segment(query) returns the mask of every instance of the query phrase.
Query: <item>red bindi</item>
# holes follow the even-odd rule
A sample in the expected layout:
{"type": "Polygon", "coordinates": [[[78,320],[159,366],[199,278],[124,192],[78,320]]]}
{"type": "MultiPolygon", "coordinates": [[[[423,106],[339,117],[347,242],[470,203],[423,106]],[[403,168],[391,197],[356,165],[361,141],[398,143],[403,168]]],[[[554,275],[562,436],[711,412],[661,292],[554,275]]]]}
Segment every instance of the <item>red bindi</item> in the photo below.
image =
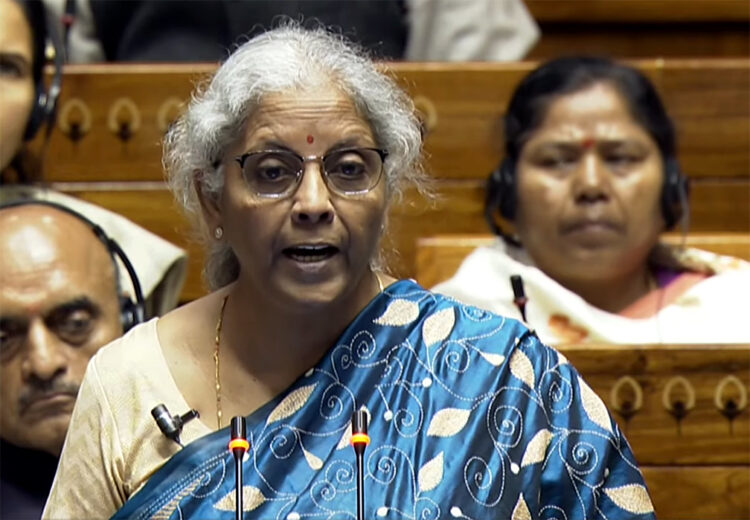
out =
{"type": "Polygon", "coordinates": [[[595,139],[591,138],[587,138],[582,141],[582,145],[584,149],[590,149],[594,147],[596,143],[595,139]]]}
{"type": "Polygon", "coordinates": [[[306,139],[309,144],[312,144],[314,141],[314,137],[312,135],[308,135],[306,139]]]}

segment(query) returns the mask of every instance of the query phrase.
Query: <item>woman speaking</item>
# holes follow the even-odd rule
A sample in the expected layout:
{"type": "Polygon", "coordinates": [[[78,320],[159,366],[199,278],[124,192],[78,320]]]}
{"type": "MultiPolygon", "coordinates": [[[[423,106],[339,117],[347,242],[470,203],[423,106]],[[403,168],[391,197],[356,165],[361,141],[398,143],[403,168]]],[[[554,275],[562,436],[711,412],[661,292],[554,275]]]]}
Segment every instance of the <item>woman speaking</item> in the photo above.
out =
{"type": "Polygon", "coordinates": [[[349,420],[358,409],[369,415],[371,444],[364,456],[365,518],[633,518],[653,518],[651,502],[630,449],[605,407],[562,356],[545,346],[522,324],[431,293],[409,280],[395,281],[379,267],[378,252],[388,209],[406,187],[422,184],[421,135],[411,100],[358,49],[321,29],[310,30],[289,24],[249,40],[230,56],[167,135],[164,161],[175,196],[198,221],[209,251],[205,273],[214,292],[159,319],[148,322],[101,351],[89,365],[44,518],[233,518],[236,488],[229,449],[228,417],[246,416],[250,453],[244,464],[243,506],[253,519],[354,518],[357,481],[349,420]],[[180,434],[184,448],[160,433],[149,412],[160,403],[177,415],[196,408],[201,418],[186,423],[180,434]]]}

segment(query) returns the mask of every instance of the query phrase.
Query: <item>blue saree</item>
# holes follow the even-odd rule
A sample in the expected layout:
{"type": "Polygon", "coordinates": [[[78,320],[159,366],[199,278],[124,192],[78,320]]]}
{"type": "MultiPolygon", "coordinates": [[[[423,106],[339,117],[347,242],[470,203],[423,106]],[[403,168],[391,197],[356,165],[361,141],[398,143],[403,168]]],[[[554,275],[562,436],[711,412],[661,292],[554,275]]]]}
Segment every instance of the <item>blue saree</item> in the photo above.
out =
{"type": "MultiPolygon", "coordinates": [[[[251,450],[243,465],[245,517],[281,520],[356,518],[356,460],[349,441],[352,412],[363,407],[370,416],[370,445],[365,454],[366,518],[405,519],[584,519],[655,518],[650,500],[630,448],[602,402],[561,354],[543,345],[523,324],[429,292],[411,281],[400,281],[387,289],[364,309],[325,357],[282,394],[246,418],[251,450]]],[[[233,518],[235,503],[234,460],[227,448],[229,434],[226,428],[195,441],[171,458],[112,518],[148,519],[233,518]]]]}

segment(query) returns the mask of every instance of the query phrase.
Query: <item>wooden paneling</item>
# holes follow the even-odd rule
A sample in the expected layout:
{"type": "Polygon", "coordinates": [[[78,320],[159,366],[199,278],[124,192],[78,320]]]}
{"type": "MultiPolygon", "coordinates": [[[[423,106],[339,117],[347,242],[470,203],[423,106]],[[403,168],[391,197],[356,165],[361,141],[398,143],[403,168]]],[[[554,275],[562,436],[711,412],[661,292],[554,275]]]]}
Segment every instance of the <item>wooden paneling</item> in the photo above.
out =
{"type": "Polygon", "coordinates": [[[578,23],[554,24],[541,24],[542,37],[525,58],[540,60],[575,54],[601,55],[634,59],[649,58],[655,56],[667,58],[698,57],[702,58],[750,56],[750,40],[746,22],[733,22],[722,24],[684,24],[679,27],[668,24],[653,24],[647,25],[636,23],[627,25],[607,23],[598,24],[594,26],[578,23]]]}
{"type": "Polygon", "coordinates": [[[745,0],[524,0],[541,30],[541,38],[526,58],[533,59],[544,59],[567,54],[582,53],[632,58],[669,57],[689,57],[750,56],[750,3],[745,0]]]}
{"type": "Polygon", "coordinates": [[[642,472],[649,488],[657,517],[661,520],[737,520],[750,518],[750,469],[746,466],[641,466],[642,472]]]}
{"type": "Polygon", "coordinates": [[[535,20],[541,23],[558,22],[558,23],[583,22],[597,23],[602,22],[646,22],[650,23],[663,22],[750,22],[750,6],[746,0],[523,0],[535,20]]]}
{"type": "MultiPolygon", "coordinates": [[[[159,145],[165,125],[178,110],[172,103],[187,99],[193,83],[212,70],[212,66],[142,66],[132,69],[125,65],[70,66],[66,71],[59,115],[60,123],[50,142],[50,174],[53,181],[148,181],[162,180],[159,145]],[[128,114],[128,105],[136,108],[137,127],[124,143],[110,127],[135,118],[128,114]],[[67,128],[89,117],[89,131],[78,141],[70,140],[59,128],[67,128]]],[[[511,64],[392,64],[393,71],[416,99],[432,124],[425,143],[429,170],[435,177],[449,179],[484,178],[501,158],[499,119],[516,84],[536,64],[527,62],[511,64]]],[[[680,155],[685,171],[693,178],[722,178],[747,179],[750,175],[750,65],[747,60],[655,60],[636,62],[656,83],[675,122],[680,136],[680,155]]]]}

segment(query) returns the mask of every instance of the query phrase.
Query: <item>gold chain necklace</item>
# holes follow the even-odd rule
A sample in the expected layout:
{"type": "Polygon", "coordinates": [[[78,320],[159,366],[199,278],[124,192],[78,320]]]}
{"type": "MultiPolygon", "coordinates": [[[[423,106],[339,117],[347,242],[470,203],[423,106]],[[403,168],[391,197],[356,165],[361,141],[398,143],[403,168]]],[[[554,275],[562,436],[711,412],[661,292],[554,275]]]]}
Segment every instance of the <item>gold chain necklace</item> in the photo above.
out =
{"type": "Polygon", "coordinates": [[[228,295],[223,298],[218,320],[216,324],[214,357],[215,375],[216,408],[217,424],[219,430],[222,426],[221,386],[220,373],[220,344],[222,328],[224,316],[224,312],[228,298],[228,295]]]}
{"type": "MultiPolygon", "coordinates": [[[[221,429],[222,425],[221,385],[220,372],[220,351],[221,335],[226,304],[228,299],[228,295],[223,298],[218,319],[216,324],[215,333],[215,347],[213,355],[214,360],[215,376],[216,409],[217,425],[218,429],[221,429]]],[[[379,274],[373,271],[378,285],[379,293],[383,293],[384,287],[379,274]]]]}

